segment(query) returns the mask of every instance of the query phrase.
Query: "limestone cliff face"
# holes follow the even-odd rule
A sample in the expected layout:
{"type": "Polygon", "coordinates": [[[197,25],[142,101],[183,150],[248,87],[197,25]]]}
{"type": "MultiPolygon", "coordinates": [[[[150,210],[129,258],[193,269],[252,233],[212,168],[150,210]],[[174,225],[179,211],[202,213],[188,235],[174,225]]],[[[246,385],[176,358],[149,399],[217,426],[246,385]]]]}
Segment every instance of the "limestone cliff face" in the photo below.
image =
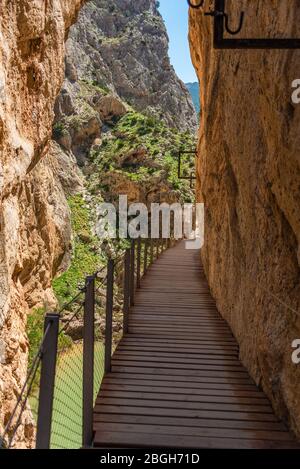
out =
{"type": "MultiPolygon", "coordinates": [[[[25,375],[27,360],[27,342],[25,331],[27,309],[45,300],[51,303],[52,297],[50,289],[52,277],[64,262],[70,235],[68,210],[61,184],[54,172],[60,173],[59,164],[48,157],[47,162],[43,160],[51,135],[54,102],[60,89],[64,73],[65,35],[75,18],[82,0],[14,0],[9,2],[0,0],[0,213],[0,334],[1,348],[0,399],[1,405],[0,428],[6,423],[25,375]]],[[[20,435],[24,430],[29,442],[31,426],[20,427],[20,435]]]]}
{"type": "MultiPolygon", "coordinates": [[[[190,14],[190,42],[193,59],[201,84],[201,103],[202,113],[198,157],[198,198],[206,203],[206,240],[202,255],[208,280],[221,312],[229,322],[239,342],[241,357],[256,382],[260,383],[272,401],[276,411],[300,434],[300,367],[293,364],[291,358],[293,340],[300,337],[300,149],[300,107],[291,103],[292,81],[299,77],[300,51],[217,51],[212,48],[212,19],[203,16],[202,10],[192,10],[190,14]]],[[[242,37],[300,37],[300,9],[294,2],[252,0],[240,2],[228,2],[227,8],[234,23],[241,10],[247,12],[242,37]]],[[[212,6],[213,2],[207,1],[206,7],[212,6]]]]}
{"type": "Polygon", "coordinates": [[[66,63],[67,79],[70,84],[82,79],[93,81],[108,88],[139,111],[146,112],[164,120],[171,126],[183,131],[187,130],[194,131],[197,125],[197,117],[189,94],[184,84],[177,76],[170,62],[168,55],[168,38],[165,26],[155,0],[124,0],[120,1],[102,0],[90,0],[81,10],[77,23],[72,29],[67,45],[67,58],[66,63]]]}
{"type": "Polygon", "coordinates": [[[127,194],[129,202],[152,202],[181,200],[182,196],[190,196],[191,192],[182,181],[173,181],[177,174],[177,152],[180,145],[187,149],[194,147],[197,118],[190,94],[173,69],[168,56],[168,38],[165,26],[155,0],[118,1],[104,0],[90,0],[81,10],[76,24],[71,28],[66,46],[66,75],[61,91],[55,105],[55,119],[53,127],[53,138],[60,146],[66,157],[74,155],[85,180],[85,189],[98,200],[100,194],[107,201],[116,201],[119,194],[127,194]]]}

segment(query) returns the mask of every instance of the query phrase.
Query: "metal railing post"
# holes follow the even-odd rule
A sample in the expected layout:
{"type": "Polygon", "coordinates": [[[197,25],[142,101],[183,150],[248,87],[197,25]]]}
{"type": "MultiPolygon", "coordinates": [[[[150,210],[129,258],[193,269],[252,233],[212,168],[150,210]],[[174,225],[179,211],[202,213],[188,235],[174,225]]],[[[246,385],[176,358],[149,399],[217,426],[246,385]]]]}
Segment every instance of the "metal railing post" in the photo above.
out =
{"type": "Polygon", "coordinates": [[[84,316],[83,339],[83,415],[82,438],[82,443],[83,447],[89,447],[92,445],[93,435],[93,403],[94,395],[93,397],[94,381],[94,330],[95,308],[95,280],[94,276],[87,276],[85,286],[84,316]]]}
{"type": "Polygon", "coordinates": [[[123,310],[123,329],[124,333],[128,333],[129,329],[129,322],[130,300],[130,270],[131,250],[127,249],[125,253],[124,264],[124,289],[123,310]]]}
{"type": "Polygon", "coordinates": [[[154,251],[153,240],[151,237],[150,246],[150,265],[154,264],[153,263],[154,257],[154,251]]]}
{"type": "Polygon", "coordinates": [[[133,306],[134,304],[135,284],[135,240],[132,240],[131,249],[131,253],[130,272],[130,305],[133,306]]]}
{"type": "Polygon", "coordinates": [[[141,239],[139,236],[137,244],[137,289],[140,289],[141,285],[141,239]]]}
{"type": "Polygon", "coordinates": [[[143,268],[144,276],[147,271],[148,263],[148,239],[145,239],[144,252],[144,266],[143,268]]]}
{"type": "Polygon", "coordinates": [[[112,332],[113,310],[113,302],[114,280],[114,260],[110,259],[108,262],[107,275],[107,281],[106,304],[106,318],[105,341],[105,373],[111,372],[111,366],[112,344],[112,332]]]}
{"type": "Polygon", "coordinates": [[[59,321],[60,316],[57,314],[49,313],[45,315],[44,328],[44,333],[48,331],[45,337],[42,351],[40,385],[39,395],[38,414],[36,440],[36,449],[50,449],[53,403],[56,365],[59,321]]]}

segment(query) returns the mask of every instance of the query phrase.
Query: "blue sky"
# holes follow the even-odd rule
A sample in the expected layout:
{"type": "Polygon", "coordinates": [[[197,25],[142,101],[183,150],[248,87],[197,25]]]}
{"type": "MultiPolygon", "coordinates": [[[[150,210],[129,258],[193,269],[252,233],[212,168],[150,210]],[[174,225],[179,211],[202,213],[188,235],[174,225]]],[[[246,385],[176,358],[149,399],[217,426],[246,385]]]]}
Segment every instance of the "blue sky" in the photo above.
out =
{"type": "Polygon", "coordinates": [[[160,0],[160,6],[159,10],[163,17],[167,28],[170,41],[170,46],[169,53],[171,61],[178,75],[185,83],[198,81],[190,57],[188,39],[188,5],[186,0],[160,0]]]}

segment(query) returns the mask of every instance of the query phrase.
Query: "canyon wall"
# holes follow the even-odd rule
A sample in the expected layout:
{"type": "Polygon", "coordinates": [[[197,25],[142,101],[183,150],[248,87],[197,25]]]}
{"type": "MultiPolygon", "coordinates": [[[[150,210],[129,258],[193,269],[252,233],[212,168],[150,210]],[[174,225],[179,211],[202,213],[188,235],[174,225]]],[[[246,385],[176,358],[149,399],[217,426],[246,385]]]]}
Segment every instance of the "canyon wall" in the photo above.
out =
{"type": "MultiPolygon", "coordinates": [[[[101,201],[113,203],[118,207],[118,196],[126,194],[129,202],[141,202],[149,205],[153,202],[191,201],[194,197],[189,182],[178,179],[178,149],[187,150],[195,146],[197,116],[188,90],[177,76],[168,58],[168,39],[167,32],[155,0],[118,1],[104,0],[91,0],[82,7],[76,23],[70,30],[66,46],[66,72],[65,79],[55,106],[55,119],[53,125],[53,139],[56,143],[52,148],[59,149],[65,160],[75,160],[81,173],[84,186],[78,193],[68,197],[72,220],[78,218],[76,213],[79,208],[85,212],[89,221],[90,234],[95,234],[99,211],[98,206],[101,201]]],[[[107,242],[96,238],[92,244],[90,237],[82,237],[81,232],[85,229],[82,216],[82,223],[74,223],[72,261],[68,271],[54,281],[53,287],[60,304],[66,303],[70,294],[70,284],[75,286],[86,275],[90,274],[93,268],[100,269],[107,242]],[[95,249],[88,256],[92,263],[87,262],[84,254],[90,245],[95,245],[95,249]]],[[[182,160],[182,172],[188,173],[194,166],[193,158],[182,160]]],[[[119,242],[110,242],[110,249],[118,249],[119,242]]],[[[48,153],[52,158],[52,150],[48,153]]]]}
{"type": "Polygon", "coordinates": [[[90,0],[81,10],[76,23],[71,29],[66,45],[66,76],[55,106],[55,120],[53,128],[53,137],[66,155],[74,155],[85,177],[85,187],[88,193],[99,202],[99,194],[110,202],[117,200],[118,194],[127,194],[129,202],[176,201],[183,195],[191,196],[187,183],[177,180],[177,154],[179,147],[188,149],[194,147],[197,124],[197,117],[190,94],[171,66],[168,54],[168,37],[166,28],[155,0],[118,1],[104,0],[90,0]]]}
{"type": "MultiPolygon", "coordinates": [[[[59,178],[59,162],[43,159],[51,137],[54,103],[60,89],[64,75],[65,36],[75,19],[82,0],[30,0],[12,1],[0,0],[0,214],[0,370],[0,399],[1,405],[0,432],[7,421],[26,374],[28,345],[25,330],[27,309],[42,302],[53,303],[51,284],[52,278],[67,260],[70,237],[70,225],[68,208],[59,178]]],[[[19,430],[20,439],[25,434],[29,445],[32,432],[30,414],[19,430]]]]}
{"type": "Polygon", "coordinates": [[[70,90],[83,79],[97,84],[112,92],[131,105],[138,111],[152,115],[164,121],[170,126],[182,131],[189,130],[196,131],[197,119],[189,93],[182,81],[178,78],[168,56],[168,45],[169,41],[165,25],[159,12],[157,0],[124,0],[120,1],[104,0],[90,0],[81,10],[77,24],[72,28],[67,44],[66,73],[66,81],[63,90],[70,90]]]}
{"type": "MultiPolygon", "coordinates": [[[[292,341],[300,336],[300,107],[291,102],[292,81],[300,77],[300,52],[296,50],[214,50],[213,45],[213,24],[211,18],[203,16],[203,9],[190,11],[190,44],[193,61],[201,84],[201,106],[202,110],[197,162],[198,184],[197,196],[206,206],[206,232],[202,258],[210,286],[221,313],[229,323],[240,345],[240,357],[256,382],[261,385],[271,400],[277,414],[300,436],[300,366],[292,363],[292,341]]],[[[243,29],[239,37],[300,37],[300,10],[296,3],[277,0],[246,0],[239,2],[225,2],[233,29],[242,10],[246,13],[243,29]]],[[[212,1],[205,1],[205,11],[214,6],[212,1]]]]}

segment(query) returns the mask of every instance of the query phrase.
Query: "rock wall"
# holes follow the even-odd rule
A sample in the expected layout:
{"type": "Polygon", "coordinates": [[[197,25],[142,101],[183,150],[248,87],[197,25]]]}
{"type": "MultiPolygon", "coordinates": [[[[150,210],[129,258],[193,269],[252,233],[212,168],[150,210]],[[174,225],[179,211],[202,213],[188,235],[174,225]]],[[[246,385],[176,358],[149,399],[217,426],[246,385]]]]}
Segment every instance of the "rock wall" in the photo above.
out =
{"type": "Polygon", "coordinates": [[[66,74],[67,78],[64,88],[70,91],[70,84],[83,79],[102,85],[130,104],[138,111],[146,112],[164,120],[167,124],[180,130],[196,131],[197,123],[197,117],[189,94],[184,84],[177,76],[170,62],[168,54],[168,38],[166,28],[157,7],[157,0],[124,0],[120,1],[104,0],[90,0],[81,10],[78,21],[71,31],[67,44],[66,74]]]}
{"type": "MultiPolygon", "coordinates": [[[[70,240],[69,214],[61,184],[54,172],[60,173],[59,164],[48,156],[46,162],[42,158],[48,148],[52,127],[54,103],[63,81],[66,33],[75,19],[82,0],[16,0],[10,1],[0,0],[0,209],[0,372],[0,399],[1,405],[0,432],[7,421],[26,373],[28,346],[25,331],[27,309],[45,301],[51,303],[53,299],[50,287],[52,278],[65,262],[70,240]]],[[[20,439],[25,432],[29,445],[32,430],[28,416],[28,424],[19,428],[20,439]]]]}
{"type": "MultiPolygon", "coordinates": [[[[197,165],[198,179],[198,198],[206,204],[206,234],[202,257],[211,289],[221,312],[229,323],[240,345],[241,358],[255,380],[265,390],[278,414],[300,435],[300,367],[292,363],[292,341],[300,337],[300,155],[300,107],[291,102],[291,84],[300,74],[300,52],[271,50],[214,50],[212,46],[213,31],[211,18],[204,17],[201,10],[190,10],[190,43],[193,60],[201,85],[201,107],[202,111],[197,165]]],[[[300,10],[296,3],[277,0],[247,0],[239,2],[228,1],[226,8],[234,25],[241,10],[247,12],[241,36],[246,37],[300,37],[300,10]]],[[[206,1],[205,9],[213,6],[213,1],[206,1]]]]}

